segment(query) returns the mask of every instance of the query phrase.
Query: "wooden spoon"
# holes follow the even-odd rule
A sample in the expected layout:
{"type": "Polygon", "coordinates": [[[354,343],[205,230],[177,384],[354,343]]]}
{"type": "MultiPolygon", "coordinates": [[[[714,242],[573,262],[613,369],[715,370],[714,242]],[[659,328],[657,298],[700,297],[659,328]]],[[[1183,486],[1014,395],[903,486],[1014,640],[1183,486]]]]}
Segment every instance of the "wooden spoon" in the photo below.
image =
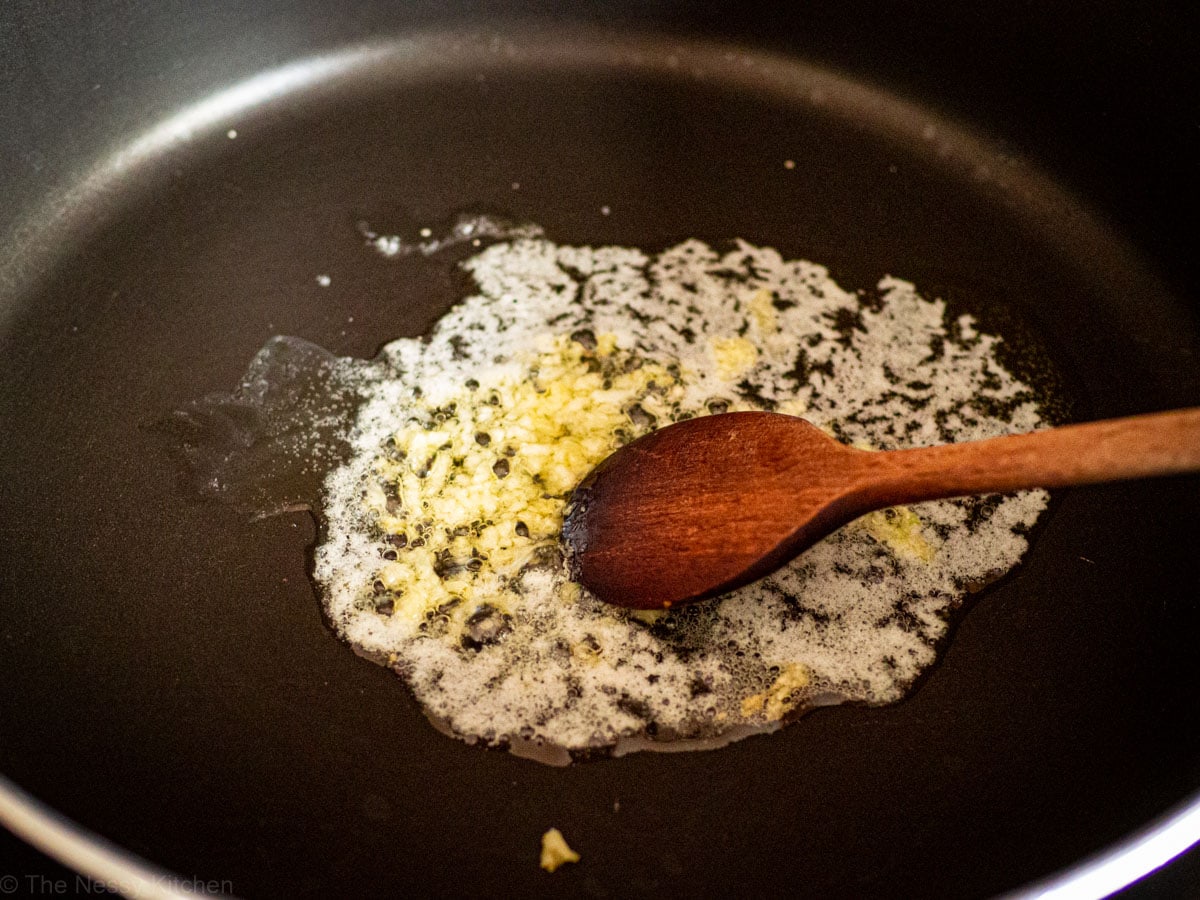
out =
{"type": "Polygon", "coordinates": [[[762,412],[741,412],[690,419],[648,434],[612,454],[589,474],[571,496],[562,530],[574,577],[601,599],[620,606],[642,609],[670,607],[716,595],[764,576],[833,531],[865,513],[894,505],[974,494],[1111,481],[1200,470],[1200,407],[1071,426],[974,442],[888,452],[866,451],[844,446],[801,418],[762,412]]]}

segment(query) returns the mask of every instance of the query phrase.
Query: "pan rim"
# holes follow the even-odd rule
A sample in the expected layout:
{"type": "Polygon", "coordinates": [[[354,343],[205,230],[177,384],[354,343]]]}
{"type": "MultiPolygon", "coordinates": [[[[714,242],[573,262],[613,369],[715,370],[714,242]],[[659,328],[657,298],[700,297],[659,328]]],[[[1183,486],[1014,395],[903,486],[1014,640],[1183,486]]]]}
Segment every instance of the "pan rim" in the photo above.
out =
{"type": "MultiPolygon", "coordinates": [[[[0,822],[15,835],[85,877],[100,884],[116,886],[122,894],[136,898],[182,898],[213,895],[188,889],[192,880],[153,864],[76,823],[24,791],[0,773],[0,822]]],[[[1000,896],[997,900],[1102,900],[1164,867],[1200,843],[1200,790],[1146,825],[1077,864],[1000,896]]],[[[219,882],[222,896],[234,896],[223,891],[224,883],[219,882]]]]}
{"type": "MultiPolygon", "coordinates": [[[[124,895],[136,898],[177,898],[198,896],[195,892],[178,888],[185,880],[170,871],[152,864],[73,821],[18,787],[4,775],[0,773],[0,823],[17,837],[99,886],[111,887],[124,895]]],[[[14,892],[19,889],[19,875],[8,874],[3,892],[9,893],[7,879],[11,879],[14,892]]]]}

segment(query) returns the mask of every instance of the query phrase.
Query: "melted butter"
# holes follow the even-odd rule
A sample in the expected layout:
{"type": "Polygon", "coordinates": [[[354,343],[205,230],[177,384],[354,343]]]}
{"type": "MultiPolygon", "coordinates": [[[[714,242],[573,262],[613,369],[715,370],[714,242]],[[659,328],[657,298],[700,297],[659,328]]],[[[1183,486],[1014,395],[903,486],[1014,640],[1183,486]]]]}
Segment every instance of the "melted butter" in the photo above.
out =
{"type": "Polygon", "coordinates": [[[801,413],[845,441],[875,448],[937,442],[936,422],[955,429],[962,440],[1036,425],[1037,408],[992,357],[997,341],[895,279],[881,281],[879,299],[841,290],[822,269],[744,244],[724,255],[691,241],[653,258],[626,248],[569,248],[537,240],[494,246],[466,263],[480,291],[448,314],[426,342],[396,341],[384,353],[396,375],[375,385],[352,435],[354,459],[329,479],[330,538],[317,550],[317,572],[331,621],[353,645],[393,666],[409,682],[431,719],[450,734],[542,758],[607,751],[709,747],[778,726],[814,706],[848,699],[871,703],[895,701],[926,665],[971,572],[1014,564],[1025,544],[1021,534],[1045,501],[1036,493],[1001,503],[991,521],[968,527],[969,511],[954,500],[876,515],[838,533],[764,580],[709,603],[647,616],[603,605],[568,581],[557,544],[567,493],[607,453],[647,430],[695,415],[746,409],[801,413]],[[1006,419],[980,414],[983,403],[1014,410],[1006,419]]]}

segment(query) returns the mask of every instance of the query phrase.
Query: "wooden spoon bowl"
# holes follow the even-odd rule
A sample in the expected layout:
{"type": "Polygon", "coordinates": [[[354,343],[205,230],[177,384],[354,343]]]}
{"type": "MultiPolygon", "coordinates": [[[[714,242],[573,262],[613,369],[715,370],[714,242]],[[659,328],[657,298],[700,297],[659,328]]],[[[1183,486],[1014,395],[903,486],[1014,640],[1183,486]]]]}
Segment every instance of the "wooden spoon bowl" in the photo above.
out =
{"type": "Polygon", "coordinates": [[[572,494],[562,531],[574,577],[602,600],[634,609],[666,608],[719,594],[763,577],[839,527],[868,512],[900,504],[981,493],[1064,486],[1200,470],[1200,408],[1063,427],[981,441],[877,453],[845,446],[801,418],[763,412],[742,412],[691,419],[656,431],[622,448],[598,465],[572,494]]]}

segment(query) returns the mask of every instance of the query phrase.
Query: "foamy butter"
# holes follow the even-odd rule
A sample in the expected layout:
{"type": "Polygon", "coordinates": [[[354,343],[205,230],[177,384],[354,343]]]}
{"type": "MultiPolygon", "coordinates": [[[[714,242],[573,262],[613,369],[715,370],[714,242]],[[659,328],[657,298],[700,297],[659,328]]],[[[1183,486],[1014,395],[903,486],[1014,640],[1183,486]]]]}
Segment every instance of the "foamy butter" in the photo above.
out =
{"type": "Polygon", "coordinates": [[[433,721],[462,739],[522,749],[545,747],[568,753],[711,745],[777,726],[813,706],[847,700],[878,704],[897,700],[927,666],[968,586],[1012,567],[1026,548],[1025,535],[1046,503],[1045,493],[930,503],[872,514],[846,527],[771,576],[716,600],[663,614],[638,615],[600,603],[567,579],[558,542],[565,500],[587,471],[620,445],[656,427],[694,416],[744,408],[798,413],[850,443],[883,449],[983,438],[1038,427],[1041,417],[1032,392],[996,361],[998,338],[978,332],[969,316],[948,320],[942,302],[921,298],[911,284],[887,277],[870,296],[846,292],[819,266],[740,242],[725,255],[693,240],[654,256],[623,247],[565,247],[534,237],[493,245],[465,263],[479,291],[446,314],[426,341],[401,339],[384,348],[384,365],[365,370],[349,459],[326,482],[326,539],[317,551],[315,571],[329,617],[343,639],[401,673],[433,721]]]}

